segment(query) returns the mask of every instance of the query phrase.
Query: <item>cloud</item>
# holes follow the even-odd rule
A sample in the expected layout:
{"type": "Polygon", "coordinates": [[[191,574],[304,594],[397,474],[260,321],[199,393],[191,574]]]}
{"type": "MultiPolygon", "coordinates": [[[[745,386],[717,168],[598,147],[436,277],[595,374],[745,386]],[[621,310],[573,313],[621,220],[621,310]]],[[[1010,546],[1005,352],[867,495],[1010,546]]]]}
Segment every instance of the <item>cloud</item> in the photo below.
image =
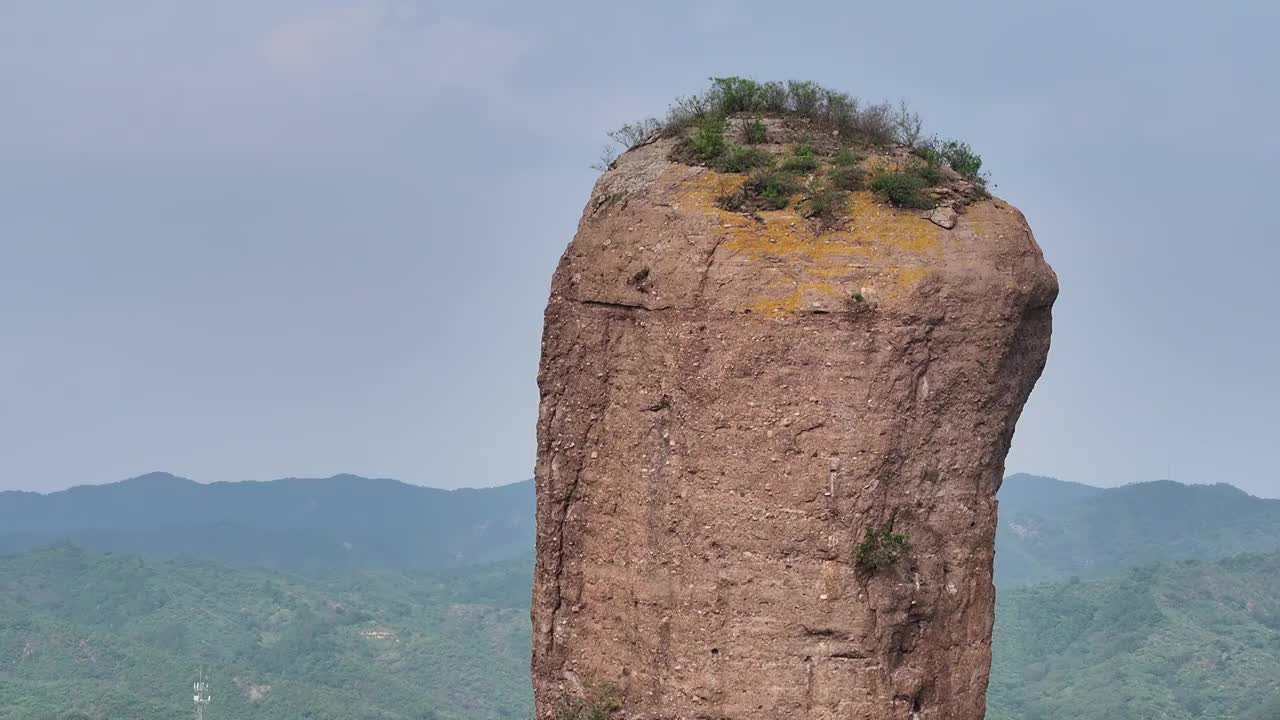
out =
{"type": "Polygon", "coordinates": [[[387,14],[385,4],[371,3],[332,8],[289,20],[268,31],[262,41],[262,54],[268,64],[278,68],[300,68],[320,66],[336,61],[349,60],[368,49],[374,33],[387,14]]]}
{"type": "Polygon", "coordinates": [[[446,90],[493,92],[502,86],[528,46],[518,34],[453,16],[424,20],[382,0],[367,0],[353,4],[330,8],[289,19],[266,32],[261,41],[261,60],[276,70],[307,76],[311,72],[321,73],[328,82],[345,74],[366,92],[392,94],[433,95],[446,90]]]}
{"type": "Polygon", "coordinates": [[[1,27],[0,58],[0,82],[14,100],[0,116],[0,154],[39,169],[56,157],[79,156],[93,162],[155,163],[162,166],[227,160],[250,153],[257,167],[337,154],[360,157],[400,141],[407,128],[421,127],[445,93],[484,98],[479,111],[518,106],[525,89],[513,81],[533,48],[528,30],[512,31],[493,21],[465,15],[464,10],[443,14],[432,4],[394,0],[294,0],[287,14],[256,0],[231,0],[226,4],[179,11],[164,4],[146,4],[118,14],[104,12],[88,23],[60,32],[61,14],[34,5],[16,28],[1,27]],[[21,38],[48,38],[48,42],[25,41],[21,38]]]}

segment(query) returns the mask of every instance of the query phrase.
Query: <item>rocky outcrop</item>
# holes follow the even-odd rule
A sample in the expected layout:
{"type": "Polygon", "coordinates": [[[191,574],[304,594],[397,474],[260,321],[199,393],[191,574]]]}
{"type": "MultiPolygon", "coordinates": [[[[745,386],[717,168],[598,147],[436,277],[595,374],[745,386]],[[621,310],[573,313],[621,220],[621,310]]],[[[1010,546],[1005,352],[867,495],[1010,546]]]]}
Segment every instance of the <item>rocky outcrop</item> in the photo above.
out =
{"type": "Polygon", "coordinates": [[[971,202],[943,214],[889,208],[864,191],[851,195],[847,223],[821,232],[792,210],[734,214],[715,204],[742,179],[668,160],[675,139],[659,139],[628,152],[600,180],[555,274],[545,317],[537,459],[537,554],[533,609],[533,673],[539,720],[565,716],[574,703],[617,702],[617,717],[652,719],[982,718],[990,659],[996,495],[1016,420],[1045,362],[1057,283],[1020,212],[996,198],[971,202]],[[857,561],[868,530],[908,536],[897,562],[871,570],[857,561]]]}

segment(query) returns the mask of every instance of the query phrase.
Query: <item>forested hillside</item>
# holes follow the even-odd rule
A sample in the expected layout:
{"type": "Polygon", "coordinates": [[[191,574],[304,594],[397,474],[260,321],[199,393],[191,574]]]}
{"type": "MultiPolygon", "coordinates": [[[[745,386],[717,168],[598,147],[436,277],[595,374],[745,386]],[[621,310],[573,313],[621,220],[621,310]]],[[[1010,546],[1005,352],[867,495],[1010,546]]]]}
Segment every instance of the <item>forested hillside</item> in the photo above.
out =
{"type": "MultiPolygon", "coordinates": [[[[167,476],[152,476],[110,486],[46,495],[0,493],[6,541],[22,553],[0,558],[0,720],[114,720],[181,717],[190,711],[189,682],[204,667],[216,697],[208,718],[386,720],[526,718],[532,702],[528,671],[533,489],[529,482],[490,490],[445,492],[358,478],[203,486],[167,476]],[[187,517],[189,526],[165,526],[171,517],[187,517]],[[123,547],[146,557],[98,551],[123,547]],[[23,543],[57,542],[32,551],[23,543]]],[[[1280,520],[1277,501],[1255,498],[1229,487],[1146,483],[1107,490],[1031,476],[1012,476],[1001,490],[1001,519],[997,542],[998,601],[989,715],[993,720],[1079,720],[1152,717],[1173,720],[1280,720],[1280,520]],[[1272,554],[1219,558],[1259,549],[1272,554]]]]}
{"type": "Polygon", "coordinates": [[[1164,720],[1275,720],[1280,717],[1280,555],[1246,556],[1213,562],[1189,561],[1133,570],[1123,577],[1087,582],[1077,580],[1003,591],[998,597],[993,647],[994,659],[988,706],[990,720],[1115,720],[1119,718],[1160,718],[1164,720]]]}
{"type": "MultiPolygon", "coordinates": [[[[365,573],[340,580],[308,580],[205,563],[147,562],[135,558],[95,555],[65,545],[0,561],[0,720],[29,719],[171,717],[188,711],[187,683],[203,666],[217,692],[214,718],[366,718],[373,720],[524,718],[531,705],[527,669],[529,558],[434,574],[365,573]]],[[[994,720],[1082,720],[1128,718],[1275,720],[1280,704],[1280,554],[1142,568],[1115,579],[1064,582],[1001,591],[998,602],[989,716],[994,720]]]]}
{"type": "Polygon", "coordinates": [[[96,555],[66,545],[0,560],[0,720],[182,718],[191,711],[190,682],[200,667],[212,683],[215,700],[208,717],[264,720],[331,719],[394,720],[526,718],[530,708],[528,606],[531,557],[470,569],[413,576],[396,573],[361,573],[340,579],[308,580],[202,562],[150,562],[130,557],[96,555]]]}

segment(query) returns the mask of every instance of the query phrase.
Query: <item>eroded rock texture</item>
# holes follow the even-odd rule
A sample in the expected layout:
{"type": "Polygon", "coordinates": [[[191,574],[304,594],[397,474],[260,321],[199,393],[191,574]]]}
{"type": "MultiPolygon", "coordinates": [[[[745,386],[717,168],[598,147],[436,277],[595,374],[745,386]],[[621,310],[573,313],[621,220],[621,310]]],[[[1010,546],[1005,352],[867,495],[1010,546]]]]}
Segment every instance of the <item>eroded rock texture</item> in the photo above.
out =
{"type": "Polygon", "coordinates": [[[952,230],[932,223],[927,212],[889,209],[866,192],[853,195],[847,227],[819,234],[792,209],[748,216],[717,209],[714,200],[742,179],[667,161],[673,140],[659,140],[629,152],[600,181],[554,277],[543,343],[537,467],[537,559],[533,605],[533,673],[539,720],[558,717],[562,701],[607,687],[623,704],[618,717],[652,719],[982,718],[990,658],[996,495],[1017,417],[1045,362],[1057,283],[1020,212],[997,199],[962,207],[952,230]],[[910,535],[910,548],[895,566],[872,574],[858,567],[854,554],[868,527],[910,535]]]}

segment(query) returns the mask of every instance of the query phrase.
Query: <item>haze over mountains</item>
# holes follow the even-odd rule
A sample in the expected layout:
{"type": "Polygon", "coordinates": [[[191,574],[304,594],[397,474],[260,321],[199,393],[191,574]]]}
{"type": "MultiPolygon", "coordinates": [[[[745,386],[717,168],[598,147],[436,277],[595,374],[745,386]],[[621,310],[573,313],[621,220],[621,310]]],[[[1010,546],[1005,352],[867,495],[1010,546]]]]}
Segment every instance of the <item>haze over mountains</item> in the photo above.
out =
{"type": "Polygon", "coordinates": [[[1030,475],[1014,475],[1007,478],[999,494],[1000,516],[997,530],[996,583],[1005,587],[1074,576],[1085,578],[1109,576],[1124,572],[1127,568],[1160,561],[1223,558],[1243,553],[1270,552],[1280,549],[1280,500],[1254,497],[1228,484],[1187,485],[1169,481],[1144,482],[1106,489],[1030,475]]]}
{"type": "Polygon", "coordinates": [[[327,478],[203,484],[164,473],[154,473],[111,484],[77,487],[56,493],[0,492],[0,552],[15,552],[64,541],[92,550],[134,554],[156,560],[184,556],[292,572],[318,573],[362,569],[426,570],[503,560],[527,552],[533,547],[533,481],[483,489],[438,490],[389,480],[342,475],[327,478]]]}
{"type": "MultiPolygon", "coordinates": [[[[116,484],[51,493],[0,492],[0,555],[0,589],[0,720],[101,720],[173,716],[190,710],[186,683],[199,665],[213,676],[219,697],[216,717],[293,718],[361,717],[370,720],[514,720],[527,717],[532,704],[528,676],[533,490],[531,481],[491,489],[447,491],[356,477],[204,485],[155,473],[116,484]]],[[[1047,720],[1153,716],[1174,720],[1276,720],[1280,705],[1280,501],[1255,498],[1227,485],[1192,486],[1156,481],[1107,490],[1034,476],[1014,475],[1002,487],[996,558],[998,593],[989,717],[995,720],[1047,720]]]]}
{"type": "MultiPolygon", "coordinates": [[[[485,489],[439,490],[389,480],[340,475],[328,478],[201,484],[161,472],[116,483],[78,487],[55,493],[0,492],[0,552],[18,552],[65,541],[90,550],[133,554],[152,559],[193,557],[236,565],[315,574],[365,569],[416,571],[455,567],[509,559],[533,551],[534,489],[532,480],[485,489]]],[[[1020,473],[1007,478],[1001,490],[996,559],[996,584],[1010,586],[1077,576],[1084,578],[1111,576],[1135,565],[1168,560],[1221,558],[1248,552],[1268,552],[1280,548],[1280,500],[1257,498],[1226,484],[1186,485],[1162,480],[1106,489],[1020,473]]]]}

